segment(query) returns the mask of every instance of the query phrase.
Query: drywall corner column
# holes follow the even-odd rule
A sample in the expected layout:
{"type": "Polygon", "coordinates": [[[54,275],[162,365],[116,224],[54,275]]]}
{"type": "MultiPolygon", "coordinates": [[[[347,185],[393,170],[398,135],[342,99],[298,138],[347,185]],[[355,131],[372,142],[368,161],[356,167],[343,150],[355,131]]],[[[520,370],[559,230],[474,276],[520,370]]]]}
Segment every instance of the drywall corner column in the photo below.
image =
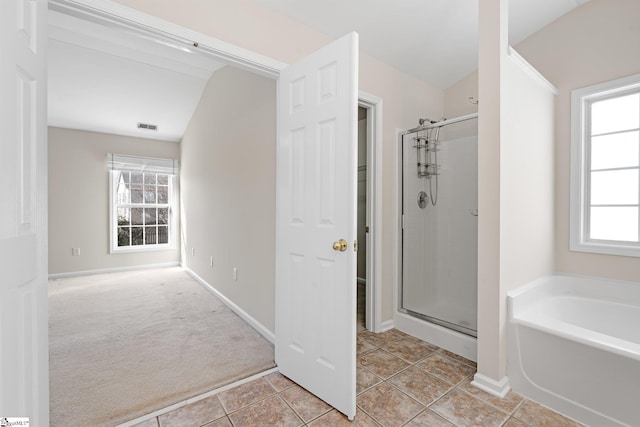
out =
{"type": "Polygon", "coordinates": [[[501,122],[503,90],[502,85],[502,73],[508,50],[508,0],[479,0],[479,71],[478,82],[479,86],[478,157],[478,196],[479,202],[478,233],[478,374],[484,378],[492,380],[497,384],[506,376],[505,326],[506,310],[500,284],[500,233],[501,211],[500,186],[501,174],[501,122]]]}
{"type": "Polygon", "coordinates": [[[516,52],[509,48],[507,36],[507,0],[480,0],[479,129],[479,144],[478,165],[479,169],[478,284],[478,370],[473,384],[495,395],[505,396],[509,389],[507,374],[507,292],[541,276],[552,274],[554,255],[554,223],[553,122],[555,88],[516,52]]]}

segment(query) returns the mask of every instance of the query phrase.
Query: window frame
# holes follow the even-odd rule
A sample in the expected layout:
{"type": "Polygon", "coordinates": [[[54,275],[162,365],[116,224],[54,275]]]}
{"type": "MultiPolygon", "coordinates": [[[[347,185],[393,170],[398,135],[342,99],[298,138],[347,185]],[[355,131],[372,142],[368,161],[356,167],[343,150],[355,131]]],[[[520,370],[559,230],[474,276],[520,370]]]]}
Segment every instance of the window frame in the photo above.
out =
{"type": "MultiPolygon", "coordinates": [[[[640,74],[630,76],[579,89],[573,90],[571,94],[571,154],[570,197],[570,250],[574,251],[623,256],[640,257],[640,242],[629,242],[610,240],[590,239],[588,228],[590,224],[590,171],[591,158],[590,111],[590,105],[594,102],[623,96],[634,93],[640,92],[640,74]]],[[[640,235],[640,207],[638,207],[638,231],[640,235]]]]}
{"type": "MultiPolygon", "coordinates": [[[[130,172],[125,170],[109,170],[109,228],[110,254],[148,252],[172,250],[176,248],[177,220],[176,210],[177,202],[177,176],[175,175],[162,172],[150,172],[156,174],[168,175],[168,212],[169,216],[168,225],[168,243],[161,244],[145,245],[118,246],[118,230],[117,217],[116,194],[118,186],[117,180],[120,172],[130,172]]],[[[158,204],[130,203],[131,207],[158,207],[158,204]]],[[[138,171],[142,173],[150,173],[143,171],[138,171]]]]}

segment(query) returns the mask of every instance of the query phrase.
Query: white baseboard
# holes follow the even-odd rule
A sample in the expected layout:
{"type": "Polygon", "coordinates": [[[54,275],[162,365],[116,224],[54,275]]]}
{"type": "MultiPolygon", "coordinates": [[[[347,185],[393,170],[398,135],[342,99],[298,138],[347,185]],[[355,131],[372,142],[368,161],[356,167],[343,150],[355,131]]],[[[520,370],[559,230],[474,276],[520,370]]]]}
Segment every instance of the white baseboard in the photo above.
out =
{"type": "Polygon", "coordinates": [[[175,267],[180,266],[180,262],[174,262],[162,263],[154,264],[138,265],[123,267],[118,267],[101,269],[77,271],[71,272],[49,274],[47,278],[52,279],[90,275],[111,273],[129,271],[160,268],[175,267]]]}
{"type": "Polygon", "coordinates": [[[266,339],[271,343],[275,345],[275,334],[233,302],[195,273],[183,264],[182,268],[196,280],[223,302],[228,307],[241,318],[255,329],[266,339]]]}
{"type": "Polygon", "coordinates": [[[380,332],[384,332],[393,329],[395,326],[393,319],[391,319],[381,323],[380,328],[381,329],[380,332]]]}
{"type": "Polygon", "coordinates": [[[496,381],[491,378],[479,373],[476,373],[473,380],[471,384],[480,389],[497,397],[504,398],[510,390],[509,380],[507,376],[503,377],[500,381],[496,381]]]}

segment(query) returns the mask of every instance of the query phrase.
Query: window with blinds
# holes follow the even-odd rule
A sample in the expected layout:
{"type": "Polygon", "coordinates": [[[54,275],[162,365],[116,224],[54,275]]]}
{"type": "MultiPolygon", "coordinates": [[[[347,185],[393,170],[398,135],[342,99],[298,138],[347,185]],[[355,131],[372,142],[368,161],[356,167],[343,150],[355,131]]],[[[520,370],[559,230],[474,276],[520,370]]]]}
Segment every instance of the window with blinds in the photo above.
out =
{"type": "Polygon", "coordinates": [[[174,247],[174,236],[176,228],[174,217],[174,183],[177,172],[177,163],[172,159],[154,159],[110,154],[107,160],[107,165],[111,175],[110,196],[111,204],[111,252],[128,252],[142,250],[165,249],[174,247]]]}

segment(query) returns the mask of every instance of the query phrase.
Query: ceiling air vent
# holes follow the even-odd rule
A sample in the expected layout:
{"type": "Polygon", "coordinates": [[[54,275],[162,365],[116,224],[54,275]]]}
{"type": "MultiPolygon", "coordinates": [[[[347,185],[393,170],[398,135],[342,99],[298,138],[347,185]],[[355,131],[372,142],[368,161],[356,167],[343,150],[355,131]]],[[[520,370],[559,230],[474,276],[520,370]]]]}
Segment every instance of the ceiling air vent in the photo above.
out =
{"type": "Polygon", "coordinates": [[[138,129],[142,129],[154,131],[157,131],[158,126],[153,124],[143,123],[140,122],[136,124],[138,129]]]}

